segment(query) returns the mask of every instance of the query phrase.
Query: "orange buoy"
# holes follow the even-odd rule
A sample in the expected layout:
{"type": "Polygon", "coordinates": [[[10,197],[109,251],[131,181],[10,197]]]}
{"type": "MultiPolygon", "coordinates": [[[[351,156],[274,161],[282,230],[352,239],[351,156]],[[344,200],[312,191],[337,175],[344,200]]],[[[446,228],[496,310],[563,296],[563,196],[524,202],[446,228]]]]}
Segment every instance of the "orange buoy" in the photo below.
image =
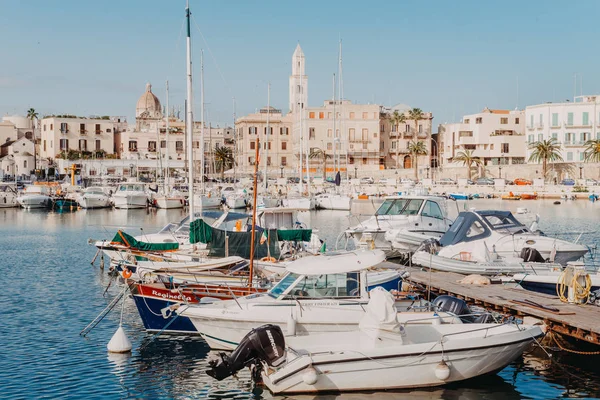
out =
{"type": "Polygon", "coordinates": [[[122,272],[122,274],[123,278],[127,279],[131,278],[132,274],[132,273],[128,268],[124,268],[122,272]]]}

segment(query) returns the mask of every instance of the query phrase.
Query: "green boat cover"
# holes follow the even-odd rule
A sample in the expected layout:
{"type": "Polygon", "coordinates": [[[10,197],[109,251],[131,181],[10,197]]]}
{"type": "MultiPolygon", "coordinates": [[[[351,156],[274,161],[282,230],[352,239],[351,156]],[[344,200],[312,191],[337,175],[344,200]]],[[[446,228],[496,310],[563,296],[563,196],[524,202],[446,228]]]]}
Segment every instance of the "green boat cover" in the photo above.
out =
{"type": "MultiPolygon", "coordinates": [[[[239,232],[227,231],[211,227],[199,218],[190,224],[190,243],[195,243],[199,242],[206,243],[209,250],[209,256],[220,257],[224,257],[226,253],[226,246],[225,237],[228,236],[228,250],[227,254],[230,256],[237,256],[248,259],[250,258],[251,238],[252,232],[239,232]]],[[[257,229],[255,233],[255,258],[272,257],[278,259],[280,255],[276,229],[265,231],[261,229],[257,229]]]]}
{"type": "Polygon", "coordinates": [[[283,241],[309,242],[311,238],[312,233],[312,229],[302,229],[298,230],[277,230],[278,240],[283,241]]]}
{"type": "Polygon", "coordinates": [[[160,251],[175,250],[179,248],[179,243],[150,243],[139,241],[132,236],[120,230],[115,234],[115,235],[112,241],[114,243],[120,243],[133,249],[145,251],[160,251]]]}

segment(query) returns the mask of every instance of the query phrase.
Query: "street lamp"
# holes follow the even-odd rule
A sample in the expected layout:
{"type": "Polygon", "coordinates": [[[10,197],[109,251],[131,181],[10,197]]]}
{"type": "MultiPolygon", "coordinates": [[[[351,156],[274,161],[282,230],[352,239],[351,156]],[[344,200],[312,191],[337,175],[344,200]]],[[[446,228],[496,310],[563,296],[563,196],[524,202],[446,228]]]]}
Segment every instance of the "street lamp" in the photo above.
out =
{"type": "Polygon", "coordinates": [[[284,165],[280,166],[280,170],[281,172],[280,177],[283,178],[283,174],[284,166],[282,166],[284,165]]]}
{"type": "Polygon", "coordinates": [[[499,166],[499,178],[502,178],[501,171],[502,173],[502,166],[499,166]]]}
{"type": "Polygon", "coordinates": [[[429,179],[429,173],[430,167],[428,166],[426,167],[427,175],[427,179],[429,179]]]}
{"type": "Polygon", "coordinates": [[[359,169],[355,166],[354,168],[355,172],[355,179],[357,179],[357,169],[359,169]]]}
{"type": "Polygon", "coordinates": [[[579,167],[580,170],[579,179],[582,179],[582,173],[584,166],[580,164],[579,167]]]}

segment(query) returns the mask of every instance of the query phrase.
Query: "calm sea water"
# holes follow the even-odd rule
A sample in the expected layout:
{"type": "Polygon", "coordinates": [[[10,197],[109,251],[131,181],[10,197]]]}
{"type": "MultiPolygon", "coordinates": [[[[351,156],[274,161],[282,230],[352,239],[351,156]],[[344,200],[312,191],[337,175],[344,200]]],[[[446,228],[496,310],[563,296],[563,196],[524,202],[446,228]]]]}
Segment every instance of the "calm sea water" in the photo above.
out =
{"type": "MultiPolygon", "coordinates": [[[[108,210],[83,210],[64,214],[14,209],[0,210],[0,279],[3,299],[0,328],[0,398],[236,398],[271,398],[270,393],[252,389],[249,374],[244,370],[235,378],[216,383],[204,373],[207,363],[208,347],[198,338],[163,336],[151,341],[151,336],[145,333],[131,299],[126,299],[123,325],[134,347],[132,354],[123,356],[109,355],[105,347],[119,324],[119,312],[112,312],[84,339],[78,333],[104,308],[120,288],[114,284],[102,295],[110,281],[105,272],[90,264],[96,248],[88,245],[88,239],[109,238],[120,226],[132,234],[154,231],[171,221],[177,221],[185,216],[182,211],[108,210]]],[[[445,398],[450,399],[514,399],[527,398],[546,399],[567,397],[600,398],[600,357],[555,355],[551,362],[540,349],[526,355],[496,375],[432,390],[319,396],[298,396],[292,398],[357,399],[445,398]]],[[[496,200],[477,200],[468,205],[482,209],[527,207],[541,216],[540,227],[547,232],[590,231],[581,240],[592,245],[599,239],[600,205],[582,201],[553,205],[551,201],[503,202],[496,200]]],[[[338,233],[356,220],[347,218],[347,212],[318,211],[303,216],[333,248],[338,233]]],[[[352,212],[359,214],[372,213],[372,203],[356,204],[352,212]]]]}

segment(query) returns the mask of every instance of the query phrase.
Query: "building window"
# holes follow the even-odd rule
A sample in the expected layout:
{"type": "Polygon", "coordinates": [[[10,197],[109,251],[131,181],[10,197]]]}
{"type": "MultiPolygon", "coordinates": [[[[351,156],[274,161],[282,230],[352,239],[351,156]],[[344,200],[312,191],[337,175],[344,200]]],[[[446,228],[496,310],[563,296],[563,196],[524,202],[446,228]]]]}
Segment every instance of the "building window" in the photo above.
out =
{"type": "Polygon", "coordinates": [[[319,119],[324,119],[324,112],[319,112],[319,119]]]}
{"type": "Polygon", "coordinates": [[[573,113],[571,112],[569,112],[567,116],[567,125],[569,126],[573,126],[573,113]]]}
{"type": "Polygon", "coordinates": [[[156,152],[156,141],[149,141],[148,144],[148,151],[151,152],[156,152]]]}
{"type": "Polygon", "coordinates": [[[43,130],[46,131],[46,124],[43,125],[43,130]]]}
{"type": "Polygon", "coordinates": [[[509,153],[509,144],[507,143],[502,143],[501,146],[501,153],[505,154],[508,153],[509,153]]]}
{"type": "Polygon", "coordinates": [[[552,113],[552,127],[557,127],[559,126],[558,119],[558,113],[552,113]]]}
{"type": "Polygon", "coordinates": [[[309,130],[309,139],[315,139],[315,129],[314,127],[310,127],[309,130]]]}
{"type": "Polygon", "coordinates": [[[286,157],[281,157],[281,164],[282,166],[286,166],[287,162],[286,157]]]}
{"type": "Polygon", "coordinates": [[[582,125],[584,126],[588,126],[589,124],[589,113],[587,112],[583,112],[582,119],[582,125]]]}
{"type": "Polygon", "coordinates": [[[586,155],[582,152],[578,154],[580,155],[580,161],[584,161],[584,155],[586,155]]]}
{"type": "Polygon", "coordinates": [[[332,150],[332,144],[333,143],[329,142],[327,144],[327,150],[332,150]]]}
{"type": "Polygon", "coordinates": [[[330,138],[332,137],[332,129],[328,129],[327,133],[327,137],[330,138]]]}
{"type": "Polygon", "coordinates": [[[281,142],[281,150],[287,150],[287,142],[281,142]]]}
{"type": "Polygon", "coordinates": [[[310,119],[314,119],[315,117],[315,112],[309,112],[309,117],[310,119]]]}
{"type": "Polygon", "coordinates": [[[249,134],[257,134],[257,127],[249,127],[249,134]]]}
{"type": "Polygon", "coordinates": [[[408,133],[410,132],[410,126],[411,125],[407,124],[405,126],[405,132],[408,133]]]}
{"type": "Polygon", "coordinates": [[[362,119],[368,119],[368,114],[367,112],[363,112],[362,115],[362,119]]]}
{"type": "Polygon", "coordinates": [[[350,112],[349,115],[349,119],[353,119],[355,118],[355,114],[354,112],[350,112]]]}
{"type": "Polygon", "coordinates": [[[459,131],[459,137],[471,137],[473,136],[473,132],[471,131],[459,131]]]}
{"type": "Polygon", "coordinates": [[[79,128],[80,134],[85,134],[86,132],[85,124],[81,123],[83,124],[80,124],[80,130],[79,128]]]}
{"type": "Polygon", "coordinates": [[[511,163],[514,164],[525,164],[525,158],[523,157],[512,157],[511,163]]]}
{"type": "Polygon", "coordinates": [[[101,140],[96,140],[95,143],[95,149],[96,151],[100,151],[102,149],[101,146],[101,140]]]}
{"type": "Polygon", "coordinates": [[[349,140],[352,141],[356,140],[355,134],[355,130],[354,128],[350,128],[349,131],[349,140]]]}
{"type": "Polygon", "coordinates": [[[328,119],[331,119],[332,117],[332,112],[328,112],[328,119]]]}
{"type": "Polygon", "coordinates": [[[106,133],[110,133],[111,131],[110,127],[109,129],[108,127],[106,130],[106,133]]]}
{"type": "Polygon", "coordinates": [[[567,152],[567,161],[573,161],[573,156],[572,152],[567,152]]]}
{"type": "Polygon", "coordinates": [[[256,142],[252,141],[250,143],[250,150],[255,150],[256,148],[256,142]]]}
{"type": "Polygon", "coordinates": [[[391,149],[394,150],[397,148],[397,141],[392,141],[391,144],[391,149]]]}
{"type": "Polygon", "coordinates": [[[68,133],[68,124],[66,123],[61,123],[60,128],[61,133],[68,133]]]}
{"type": "Polygon", "coordinates": [[[468,150],[476,150],[477,145],[473,144],[466,144],[462,146],[465,148],[463,149],[468,150]]]}
{"type": "Polygon", "coordinates": [[[164,140],[163,139],[160,143],[160,147],[162,148],[166,148],[166,141],[164,140]]]}
{"type": "Polygon", "coordinates": [[[543,141],[543,134],[538,134],[538,141],[541,142],[543,141]]]}
{"type": "Polygon", "coordinates": [[[557,142],[558,138],[558,133],[555,132],[550,135],[552,135],[552,139],[556,140],[557,142]]]}
{"type": "Polygon", "coordinates": [[[418,131],[419,133],[423,133],[423,125],[419,125],[418,127],[418,131]]]}
{"type": "Polygon", "coordinates": [[[517,124],[518,125],[520,121],[520,119],[519,118],[515,118],[515,124],[517,124]]]}
{"type": "Polygon", "coordinates": [[[534,116],[532,115],[530,115],[530,125],[529,125],[532,129],[534,125],[534,116]]]}
{"type": "MultiPolygon", "coordinates": [[[[268,133],[270,135],[274,134],[273,133],[273,129],[270,125],[268,133]]],[[[264,134],[267,135],[267,129],[265,126],[264,130],[264,134]]]]}
{"type": "Polygon", "coordinates": [[[43,143],[43,151],[46,151],[46,140],[44,140],[43,143]]]}
{"type": "Polygon", "coordinates": [[[80,139],[79,142],[79,150],[82,151],[87,151],[87,141],[84,139],[80,139]]]}
{"type": "Polygon", "coordinates": [[[129,145],[128,148],[130,152],[137,152],[137,141],[129,141],[129,145]]]}
{"type": "Polygon", "coordinates": [[[500,121],[501,124],[508,124],[508,118],[501,118],[500,121]]]}
{"type": "Polygon", "coordinates": [[[368,130],[367,128],[363,128],[362,131],[362,141],[368,141],[368,130]]]}
{"type": "Polygon", "coordinates": [[[467,124],[469,124],[470,123],[470,119],[464,119],[464,123],[467,124]]]}
{"type": "Polygon", "coordinates": [[[176,152],[183,152],[184,147],[183,145],[183,141],[176,141],[176,152]]]}
{"type": "Polygon", "coordinates": [[[23,167],[26,168],[27,168],[27,160],[24,160],[23,163],[23,167]]]}
{"type": "Polygon", "coordinates": [[[97,134],[101,134],[101,129],[100,124],[95,124],[95,133],[97,134]]]}
{"type": "Polygon", "coordinates": [[[270,151],[271,149],[271,142],[265,142],[263,145],[263,149],[267,149],[267,146],[270,151]]]}
{"type": "Polygon", "coordinates": [[[482,117],[477,117],[476,120],[476,124],[481,124],[482,122],[482,117]]]}

